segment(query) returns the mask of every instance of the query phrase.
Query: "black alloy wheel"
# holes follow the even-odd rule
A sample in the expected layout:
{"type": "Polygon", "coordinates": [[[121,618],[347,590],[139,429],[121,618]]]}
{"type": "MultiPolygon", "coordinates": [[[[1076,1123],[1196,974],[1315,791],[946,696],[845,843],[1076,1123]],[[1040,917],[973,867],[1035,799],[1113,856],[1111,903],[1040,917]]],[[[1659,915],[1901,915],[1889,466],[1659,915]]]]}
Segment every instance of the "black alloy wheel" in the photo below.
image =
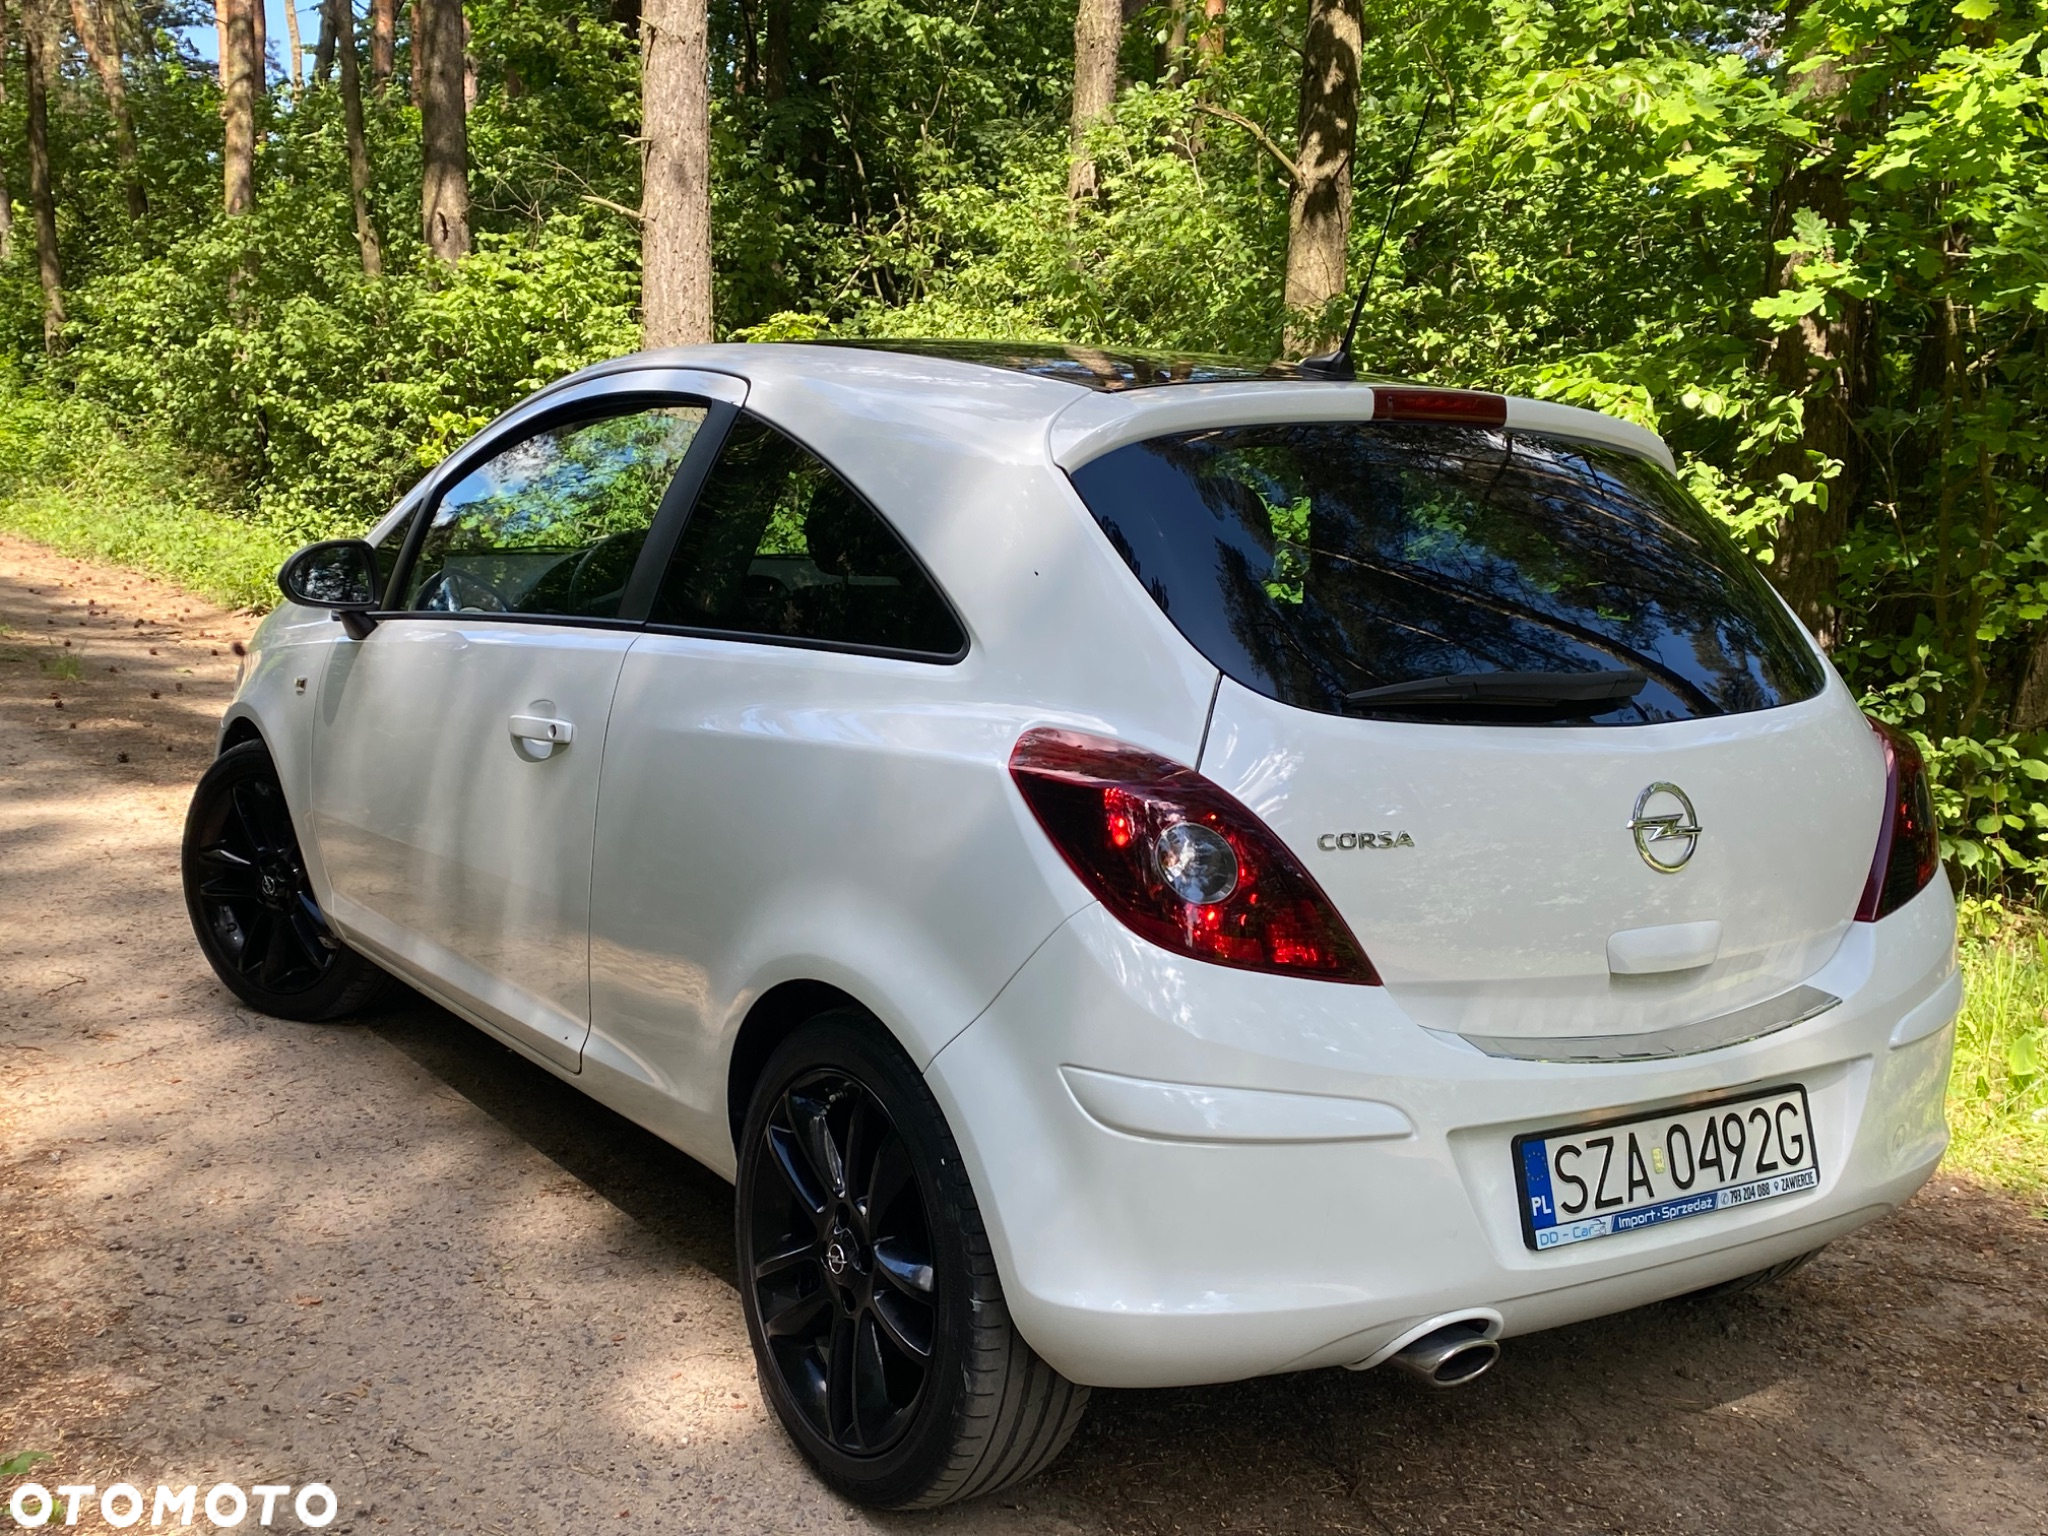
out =
{"type": "Polygon", "coordinates": [[[856,1079],[834,1069],[820,1067],[783,1089],[765,1126],[767,1162],[784,1187],[760,1184],[750,1254],[755,1298],[765,1341],[781,1378],[814,1431],[848,1456],[872,1456],[900,1440],[924,1394],[932,1365],[936,1301],[930,1213],[910,1166],[908,1152],[879,1099],[856,1079]]]}
{"type": "Polygon", "coordinates": [[[1078,1424],[1089,1394],[1036,1357],[1011,1326],[977,1205],[946,1123],[921,1076],[876,1021],[858,1010],[842,1008],[810,1021],[780,1045],[761,1075],[742,1134],[737,1215],[742,1297],[764,1392],[789,1433],[829,1483],[859,1502],[886,1507],[926,1507],[988,1492],[1033,1474],[1055,1456],[1078,1424]]]}
{"type": "Polygon", "coordinates": [[[285,796],[265,746],[250,741],[224,752],[207,770],[196,789],[185,827],[182,866],[187,906],[203,952],[224,984],[259,1012],[299,1020],[328,1020],[359,1010],[385,987],[385,973],[348,948],[333,932],[313,895],[285,796]]]}

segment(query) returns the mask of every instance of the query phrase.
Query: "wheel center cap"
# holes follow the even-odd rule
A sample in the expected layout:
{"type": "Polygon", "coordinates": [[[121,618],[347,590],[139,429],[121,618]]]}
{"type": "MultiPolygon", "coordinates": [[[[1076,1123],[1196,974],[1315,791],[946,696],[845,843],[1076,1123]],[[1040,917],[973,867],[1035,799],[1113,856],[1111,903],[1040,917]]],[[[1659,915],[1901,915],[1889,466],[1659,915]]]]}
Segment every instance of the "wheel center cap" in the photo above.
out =
{"type": "Polygon", "coordinates": [[[826,1248],[824,1258],[825,1267],[835,1279],[843,1278],[851,1267],[851,1257],[843,1240],[835,1237],[826,1248]]]}

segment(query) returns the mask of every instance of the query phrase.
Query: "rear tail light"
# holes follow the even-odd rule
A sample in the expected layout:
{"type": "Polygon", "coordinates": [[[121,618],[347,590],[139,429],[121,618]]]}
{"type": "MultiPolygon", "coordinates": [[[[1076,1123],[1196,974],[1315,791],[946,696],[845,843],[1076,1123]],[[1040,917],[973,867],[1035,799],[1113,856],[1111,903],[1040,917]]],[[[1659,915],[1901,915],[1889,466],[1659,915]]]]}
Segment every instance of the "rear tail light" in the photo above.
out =
{"type": "Polygon", "coordinates": [[[1939,846],[1927,772],[1922,757],[1909,736],[1887,723],[1870,721],[1883,746],[1887,767],[1885,804],[1874,858],[1856,915],[1858,921],[1877,921],[1899,908],[1927,886],[1939,868],[1939,846]]]}
{"type": "Polygon", "coordinates": [[[1174,952],[1231,967],[1371,985],[1380,980],[1352,933],[1309,873],[1269,829],[1231,795],[1190,768],[1113,740],[1053,728],[1026,732],[1011,755],[1010,770],[1034,816],[1075,873],[1118,919],[1145,939],[1174,952]]]}
{"type": "Polygon", "coordinates": [[[1506,398],[1501,395],[1480,391],[1436,389],[1408,386],[1376,386],[1372,388],[1373,401],[1372,419],[1378,421],[1411,422],[1450,422],[1480,425],[1504,425],[1506,418],[1506,398]]]}

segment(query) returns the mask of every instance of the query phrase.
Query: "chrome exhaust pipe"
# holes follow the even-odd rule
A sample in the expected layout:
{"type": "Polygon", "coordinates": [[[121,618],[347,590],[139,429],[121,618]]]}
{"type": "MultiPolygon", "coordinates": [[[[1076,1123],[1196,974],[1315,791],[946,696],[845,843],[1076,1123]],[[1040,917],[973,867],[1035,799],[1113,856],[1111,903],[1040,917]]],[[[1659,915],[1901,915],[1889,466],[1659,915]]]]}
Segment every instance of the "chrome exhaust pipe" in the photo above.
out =
{"type": "Polygon", "coordinates": [[[1446,1389],[1467,1384],[1487,1372],[1500,1356],[1499,1344],[1474,1323],[1452,1323],[1423,1336],[1393,1355],[1390,1362],[1433,1387],[1446,1389]]]}

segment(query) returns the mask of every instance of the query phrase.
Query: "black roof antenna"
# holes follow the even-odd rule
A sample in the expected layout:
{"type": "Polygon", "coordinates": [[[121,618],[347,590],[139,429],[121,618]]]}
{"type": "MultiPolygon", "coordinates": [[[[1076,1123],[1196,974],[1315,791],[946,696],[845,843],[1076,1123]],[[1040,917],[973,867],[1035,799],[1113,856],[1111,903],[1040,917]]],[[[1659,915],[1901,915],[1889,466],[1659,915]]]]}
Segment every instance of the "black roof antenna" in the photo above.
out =
{"type": "Polygon", "coordinates": [[[1356,374],[1351,348],[1390,228],[1409,181],[1413,165],[1433,104],[1433,93],[1426,96],[1411,144],[1396,184],[1390,196],[1385,218],[1365,276],[1361,283],[1347,327],[1337,348],[1332,353],[1304,358],[1298,365],[1300,372],[1312,378],[1345,381],[1355,380],[1356,374]]]}

